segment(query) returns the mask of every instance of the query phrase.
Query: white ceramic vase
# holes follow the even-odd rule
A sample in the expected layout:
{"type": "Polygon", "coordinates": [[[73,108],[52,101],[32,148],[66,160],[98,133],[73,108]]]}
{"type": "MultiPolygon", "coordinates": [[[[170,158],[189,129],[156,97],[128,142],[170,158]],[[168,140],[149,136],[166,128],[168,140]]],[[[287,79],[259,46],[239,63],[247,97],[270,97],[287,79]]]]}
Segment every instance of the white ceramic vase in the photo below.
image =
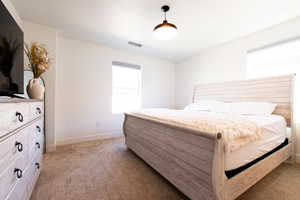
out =
{"type": "Polygon", "coordinates": [[[34,99],[43,100],[44,98],[44,94],[45,90],[44,86],[40,83],[40,79],[38,78],[34,78],[30,80],[27,86],[27,92],[30,98],[34,99]]]}

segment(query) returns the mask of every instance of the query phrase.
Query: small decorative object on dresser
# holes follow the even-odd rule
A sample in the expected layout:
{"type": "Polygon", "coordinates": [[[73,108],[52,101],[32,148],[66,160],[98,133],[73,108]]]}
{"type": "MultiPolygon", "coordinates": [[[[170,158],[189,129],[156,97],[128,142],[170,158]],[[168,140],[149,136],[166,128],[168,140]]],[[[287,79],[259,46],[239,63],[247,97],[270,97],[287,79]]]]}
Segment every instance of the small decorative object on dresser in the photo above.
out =
{"type": "Polygon", "coordinates": [[[45,88],[41,83],[40,85],[41,76],[45,71],[49,69],[50,65],[50,60],[48,56],[48,51],[44,45],[36,43],[32,43],[28,46],[29,45],[25,44],[25,52],[28,58],[29,62],[29,67],[32,71],[34,75],[34,79],[30,80],[28,85],[27,86],[27,92],[30,98],[34,99],[43,100],[45,88]]]}
{"type": "Polygon", "coordinates": [[[1,118],[0,128],[0,200],[29,200],[36,182],[39,176],[42,165],[44,138],[43,124],[44,118],[44,104],[42,101],[26,99],[28,100],[14,99],[9,99],[11,100],[0,101],[0,120],[1,118]]]}
{"type": "Polygon", "coordinates": [[[27,94],[28,94],[30,98],[35,99],[43,100],[44,98],[44,94],[45,90],[44,86],[39,82],[41,82],[40,78],[34,78],[30,80],[27,86],[26,91],[27,89],[27,94]]]}

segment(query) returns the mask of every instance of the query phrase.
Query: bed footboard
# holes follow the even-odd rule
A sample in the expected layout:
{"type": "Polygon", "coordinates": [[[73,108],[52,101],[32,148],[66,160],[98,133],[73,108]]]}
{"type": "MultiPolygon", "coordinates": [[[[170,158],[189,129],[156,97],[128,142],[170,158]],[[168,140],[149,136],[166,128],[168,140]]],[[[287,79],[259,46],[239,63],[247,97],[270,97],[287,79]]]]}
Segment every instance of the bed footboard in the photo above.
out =
{"type": "Polygon", "coordinates": [[[195,130],[181,127],[173,124],[160,122],[160,121],[137,116],[130,114],[125,114],[124,131],[127,146],[157,171],[191,199],[212,200],[219,200],[223,199],[223,191],[225,179],[224,166],[224,151],[221,134],[213,134],[201,133],[195,130]]]}

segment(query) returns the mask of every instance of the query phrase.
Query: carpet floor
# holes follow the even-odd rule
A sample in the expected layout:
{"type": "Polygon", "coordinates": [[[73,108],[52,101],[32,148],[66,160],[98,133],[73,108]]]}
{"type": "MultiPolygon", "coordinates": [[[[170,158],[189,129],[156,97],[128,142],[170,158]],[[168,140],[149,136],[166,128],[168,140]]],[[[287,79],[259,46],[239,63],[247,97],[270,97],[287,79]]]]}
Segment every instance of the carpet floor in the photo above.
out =
{"type": "MultiPolygon", "coordinates": [[[[45,154],[43,168],[40,176],[32,195],[31,200],[188,200],[185,196],[132,152],[126,148],[123,139],[116,139],[112,140],[103,140],[59,147],[56,152],[45,154]]],[[[300,200],[300,165],[292,165],[284,163],[238,198],[238,200],[300,200]]]]}

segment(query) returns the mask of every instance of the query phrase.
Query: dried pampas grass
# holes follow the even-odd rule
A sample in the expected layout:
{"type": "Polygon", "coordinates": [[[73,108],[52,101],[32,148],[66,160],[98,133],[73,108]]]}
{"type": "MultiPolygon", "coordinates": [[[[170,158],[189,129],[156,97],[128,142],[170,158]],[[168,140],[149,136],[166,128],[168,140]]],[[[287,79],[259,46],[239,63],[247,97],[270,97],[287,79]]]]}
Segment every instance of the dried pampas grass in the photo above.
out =
{"type": "Polygon", "coordinates": [[[48,51],[45,46],[46,45],[35,43],[37,42],[34,42],[29,45],[25,44],[25,52],[28,58],[29,62],[29,67],[32,71],[34,75],[34,78],[38,78],[46,71],[50,68],[50,63],[51,61],[49,57],[48,56],[48,51]]]}

